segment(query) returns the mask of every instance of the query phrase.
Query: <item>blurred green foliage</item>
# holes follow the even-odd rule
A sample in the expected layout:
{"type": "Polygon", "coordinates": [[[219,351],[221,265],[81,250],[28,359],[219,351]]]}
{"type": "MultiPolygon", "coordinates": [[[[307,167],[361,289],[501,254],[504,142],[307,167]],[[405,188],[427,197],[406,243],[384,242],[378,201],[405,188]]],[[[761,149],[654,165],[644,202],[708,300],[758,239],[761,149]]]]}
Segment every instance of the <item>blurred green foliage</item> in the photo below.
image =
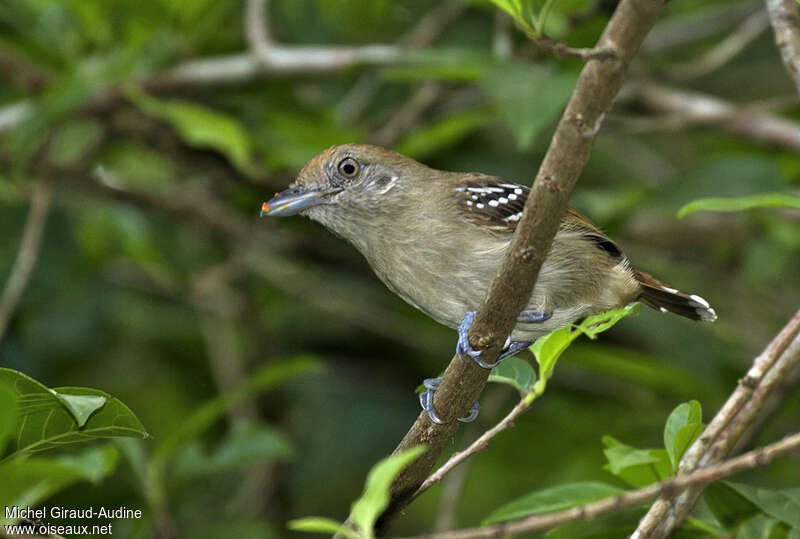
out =
{"type": "MultiPolygon", "coordinates": [[[[411,47],[387,64],[355,65],[328,73],[270,73],[175,85],[166,74],[197,61],[248,61],[243,0],[7,0],[0,10],[0,278],[4,287],[18,253],[33,184],[46,180],[55,193],[37,265],[0,341],[0,366],[24,373],[49,387],[99,387],[106,401],[123,403],[152,437],[146,440],[91,441],[27,458],[46,477],[66,478],[46,494],[50,505],[141,507],[146,517],[114,523],[119,537],[284,537],[286,521],[312,513],[344,519],[372,464],[390,452],[419,412],[413,390],[421,380],[440,371],[451,356],[456,336],[386,292],[354,249],[304,220],[258,221],[260,202],[286,186],[309,158],[331,144],[357,140],[393,146],[439,169],[487,172],[530,184],[582,62],[543,54],[488,0],[446,3],[436,0],[273,0],[269,5],[271,34],[285,47],[400,43],[411,47]],[[431,14],[443,24],[422,39],[412,33],[431,14]]],[[[608,452],[649,458],[661,476],[671,474],[682,428],[710,418],[759,352],[800,304],[800,215],[791,208],[754,208],[735,213],[697,212],[677,221],[675,212],[695,199],[797,194],[800,172],[798,154],[716,128],[674,122],[623,92],[604,125],[571,202],[619,241],[636,267],[710,300],[721,318],[710,326],[643,309],[592,342],[577,342],[565,352],[543,398],[470,463],[461,494],[448,510],[441,485],[417,499],[392,530],[405,535],[444,526],[475,526],[494,509],[527,495],[570,484],[604,484],[625,489],[631,477],[604,469],[608,452]],[[689,414],[663,450],[664,433],[664,421],[679,402],[700,401],[705,417],[689,414]]],[[[727,37],[762,4],[751,0],[686,0],[667,4],[632,71],[633,80],[652,80],[741,104],[766,104],[771,114],[800,123],[796,94],[767,30],[726,63],[687,81],[671,78],[671,68],[696,60],[727,37]]],[[[798,466],[783,460],[709,494],[682,532],[711,535],[736,528],[739,537],[779,537],[795,524],[775,507],[797,502],[798,466]],[[736,498],[740,513],[719,510],[736,498]]],[[[550,4],[542,33],[573,47],[592,47],[607,21],[614,2],[585,0],[525,1],[534,17],[550,4]]],[[[451,448],[455,451],[504,414],[519,396],[513,388],[491,384],[477,426],[462,429],[451,448]]],[[[619,537],[630,531],[642,512],[638,510],[549,532],[549,537],[619,537]]],[[[800,396],[793,390],[749,443],[764,444],[798,427],[800,396]]],[[[10,448],[9,417],[16,417],[0,385],[0,445],[10,448]]]]}

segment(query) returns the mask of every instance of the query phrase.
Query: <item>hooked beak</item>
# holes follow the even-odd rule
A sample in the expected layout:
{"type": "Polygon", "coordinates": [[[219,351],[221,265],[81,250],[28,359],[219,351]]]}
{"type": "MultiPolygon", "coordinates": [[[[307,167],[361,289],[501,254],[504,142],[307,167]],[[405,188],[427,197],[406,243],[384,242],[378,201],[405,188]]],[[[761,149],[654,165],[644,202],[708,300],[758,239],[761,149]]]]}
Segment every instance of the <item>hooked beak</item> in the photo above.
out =
{"type": "Polygon", "coordinates": [[[293,187],[276,194],[273,198],[262,204],[260,216],[266,215],[279,217],[295,215],[308,208],[319,205],[329,203],[328,198],[331,195],[340,192],[341,188],[332,189],[324,191],[318,190],[307,190],[300,187],[293,187]]]}

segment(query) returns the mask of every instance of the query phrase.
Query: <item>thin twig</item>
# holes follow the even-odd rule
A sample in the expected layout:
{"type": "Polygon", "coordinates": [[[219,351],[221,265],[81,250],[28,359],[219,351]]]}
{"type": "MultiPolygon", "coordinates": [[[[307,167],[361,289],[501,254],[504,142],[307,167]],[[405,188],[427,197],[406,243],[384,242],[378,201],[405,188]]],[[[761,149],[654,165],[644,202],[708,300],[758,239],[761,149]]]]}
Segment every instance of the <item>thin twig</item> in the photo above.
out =
{"type": "Polygon", "coordinates": [[[781,53],[782,59],[800,94],[800,4],[795,0],[766,0],[767,8],[775,36],[776,43],[781,53]]]}
{"type": "Polygon", "coordinates": [[[436,102],[442,93],[443,87],[441,83],[434,81],[429,81],[421,84],[403,106],[399,108],[383,126],[375,132],[372,138],[375,144],[382,146],[391,146],[405,133],[411,130],[423,113],[436,102]]]}
{"type": "Polygon", "coordinates": [[[51,187],[44,182],[39,182],[33,190],[30,209],[21,240],[17,256],[0,300],[0,343],[3,338],[19,302],[29,282],[39,257],[41,242],[51,201],[51,187]]]}
{"type": "MultiPolygon", "coordinates": [[[[787,378],[790,372],[800,364],[800,310],[754,361],[752,366],[720,410],[708,425],[695,443],[691,446],[682,459],[679,468],[680,473],[691,473],[699,467],[711,465],[725,458],[737,441],[755,419],[767,400],[768,395],[787,378]]],[[[674,493],[670,496],[661,496],[650,508],[648,512],[641,520],[633,536],[637,539],[651,539],[667,537],[683,520],[688,514],[702,490],[698,487],[682,493],[675,499],[674,493]]]]}
{"type": "Polygon", "coordinates": [[[536,47],[544,53],[551,54],[557,57],[569,57],[578,58],[586,61],[594,59],[599,60],[606,60],[614,58],[616,53],[613,47],[604,47],[600,46],[592,48],[576,48],[570,47],[563,43],[556,42],[547,37],[543,37],[533,41],[536,47]]]}
{"type": "MultiPolygon", "coordinates": [[[[470,344],[474,349],[481,350],[486,361],[493,361],[516,322],[517,316],[527,303],[541,267],[566,209],[568,198],[591,152],[591,147],[603,120],[623,82],[627,68],[660,11],[663,0],[621,0],[597,45],[597,49],[614,49],[613,59],[604,61],[592,60],[585,65],[536,177],[524,210],[501,267],[477,313],[469,333],[470,344]]],[[[449,443],[458,428],[456,418],[464,415],[480,394],[488,377],[488,371],[454,356],[447,368],[435,396],[433,405],[446,425],[433,424],[425,412],[421,413],[395,451],[400,451],[421,444],[429,446],[427,452],[403,471],[392,485],[390,504],[378,524],[378,534],[405,507],[425,480],[445,445],[449,443]]]]}
{"type": "Polygon", "coordinates": [[[272,38],[267,20],[267,15],[268,5],[267,0],[247,0],[245,11],[245,33],[251,53],[258,58],[262,57],[272,44],[272,38]]]}
{"type": "Polygon", "coordinates": [[[739,54],[768,27],[769,23],[766,11],[759,11],[749,17],[733,32],[704,54],[687,62],[678,64],[670,67],[667,72],[668,76],[672,79],[682,81],[696,78],[718,69],[725,65],[739,54]]]}
{"type": "Polygon", "coordinates": [[[756,108],[736,105],[713,96],[669,87],[650,82],[637,83],[625,87],[646,107],[654,111],[668,114],[667,118],[659,118],[655,128],[660,129],[666,128],[675,129],[688,124],[696,124],[712,126],[766,145],[800,151],[800,124],[767,113],[756,108]]]}
{"type": "Polygon", "coordinates": [[[717,4],[708,3],[706,7],[665,19],[662,23],[649,34],[642,48],[645,54],[651,54],[707,39],[718,34],[729,33],[730,29],[761,8],[761,0],[746,0],[744,1],[734,1],[717,4]]]}
{"type": "Polygon", "coordinates": [[[691,486],[707,484],[753,468],[766,466],[777,458],[800,449],[800,433],[795,433],[782,440],[754,450],[720,464],[700,469],[690,474],[680,475],[676,478],[598,501],[582,505],[570,509],[539,515],[534,515],[521,520],[477,528],[471,528],[440,533],[417,535],[414,539],[475,539],[487,537],[501,537],[519,533],[546,530],[566,523],[590,520],[603,515],[617,512],[639,505],[660,495],[669,495],[691,486]]]}
{"type": "MultiPolygon", "coordinates": [[[[470,468],[470,463],[475,461],[468,461],[463,465],[456,468],[443,479],[441,500],[433,527],[433,531],[443,531],[453,528],[455,524],[456,512],[466,481],[470,468]]],[[[481,404],[481,413],[477,421],[471,423],[464,433],[466,438],[474,437],[491,425],[489,418],[494,419],[503,405],[508,399],[508,387],[497,387],[494,391],[490,391],[481,404]]]]}
{"type": "Polygon", "coordinates": [[[488,449],[488,445],[489,441],[505,430],[513,426],[516,419],[530,408],[532,401],[528,403],[524,397],[515,406],[504,418],[493,427],[487,430],[465,449],[455,453],[439,468],[425,480],[414,495],[415,498],[432,486],[441,481],[444,476],[457,466],[462,463],[475,454],[488,449]]]}

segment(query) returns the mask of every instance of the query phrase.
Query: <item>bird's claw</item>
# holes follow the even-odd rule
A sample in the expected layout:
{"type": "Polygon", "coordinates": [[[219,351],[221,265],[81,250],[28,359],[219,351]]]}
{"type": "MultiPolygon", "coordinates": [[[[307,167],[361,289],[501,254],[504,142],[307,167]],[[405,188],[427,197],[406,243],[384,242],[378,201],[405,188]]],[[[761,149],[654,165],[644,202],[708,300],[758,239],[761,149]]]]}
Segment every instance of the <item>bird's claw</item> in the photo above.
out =
{"type": "MultiPolygon", "coordinates": [[[[527,341],[511,341],[510,336],[506,341],[496,363],[488,363],[481,356],[481,352],[473,349],[469,343],[468,332],[476,313],[470,310],[465,316],[458,328],[458,340],[456,351],[460,359],[464,361],[468,358],[484,369],[491,369],[504,359],[514,355],[525,348],[529,347],[532,343],[527,341]]],[[[428,415],[432,422],[440,425],[446,423],[436,413],[433,403],[435,392],[443,378],[429,378],[422,382],[426,390],[418,396],[422,408],[428,415]]],[[[462,422],[470,422],[475,420],[479,412],[479,403],[475,401],[467,416],[457,419],[462,422]]],[[[550,318],[545,314],[543,320],[550,318]]]]}
{"type": "MultiPolygon", "coordinates": [[[[442,377],[426,379],[422,382],[427,391],[419,395],[420,404],[423,409],[428,415],[432,422],[440,425],[445,423],[436,413],[433,404],[433,398],[436,390],[441,382],[442,377]]],[[[458,421],[463,422],[469,422],[473,421],[477,418],[479,411],[479,403],[475,402],[471,408],[469,414],[463,418],[459,418],[458,421]]]]}
{"type": "Polygon", "coordinates": [[[512,356],[533,344],[531,341],[511,341],[510,337],[506,339],[497,361],[493,363],[489,363],[484,360],[481,355],[481,351],[474,350],[469,343],[468,332],[471,325],[474,320],[475,314],[474,310],[465,314],[464,318],[458,328],[458,339],[456,352],[461,360],[466,361],[467,356],[478,365],[483,368],[488,369],[492,369],[504,359],[512,356]]]}

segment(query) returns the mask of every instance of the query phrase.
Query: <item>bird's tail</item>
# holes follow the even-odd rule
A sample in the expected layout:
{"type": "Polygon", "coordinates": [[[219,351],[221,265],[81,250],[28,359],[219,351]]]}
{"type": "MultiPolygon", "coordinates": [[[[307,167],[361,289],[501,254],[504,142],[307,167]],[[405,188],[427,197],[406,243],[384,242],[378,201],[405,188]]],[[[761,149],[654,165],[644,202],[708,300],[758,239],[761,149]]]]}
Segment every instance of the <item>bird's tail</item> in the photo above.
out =
{"type": "Polygon", "coordinates": [[[635,277],[641,285],[641,292],[638,300],[650,307],[665,312],[670,312],[697,321],[715,321],[717,316],[715,311],[704,298],[696,295],[690,295],[670,287],[664,283],[659,281],[647,273],[635,271],[635,277]]]}

